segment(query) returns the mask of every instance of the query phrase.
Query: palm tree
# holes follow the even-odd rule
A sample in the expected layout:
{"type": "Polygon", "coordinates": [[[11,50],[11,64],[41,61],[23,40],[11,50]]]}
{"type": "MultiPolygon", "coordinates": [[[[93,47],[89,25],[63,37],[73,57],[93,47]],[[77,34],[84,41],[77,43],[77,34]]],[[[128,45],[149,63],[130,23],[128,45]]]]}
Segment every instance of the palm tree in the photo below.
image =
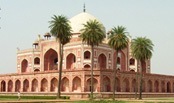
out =
{"type": "Polygon", "coordinates": [[[142,68],[143,62],[145,62],[145,61],[150,59],[152,57],[153,45],[152,41],[149,39],[145,37],[138,37],[135,39],[133,39],[131,44],[132,56],[137,59],[138,62],[139,60],[140,64],[140,86],[139,95],[139,99],[142,99],[142,70],[146,68],[142,68]]]}
{"type": "Polygon", "coordinates": [[[113,100],[115,100],[115,92],[116,80],[116,76],[117,62],[117,58],[118,52],[126,48],[128,44],[128,37],[126,35],[127,31],[126,33],[126,28],[122,26],[118,26],[113,28],[112,27],[111,34],[109,37],[109,43],[108,41],[109,46],[113,48],[115,51],[116,49],[117,56],[116,54],[115,60],[116,58],[116,68],[114,68],[114,74],[113,89],[113,100]]]}
{"type": "Polygon", "coordinates": [[[58,87],[57,98],[60,98],[61,96],[61,82],[62,72],[62,68],[63,52],[63,46],[70,41],[72,35],[71,32],[71,26],[69,25],[69,21],[66,17],[61,15],[62,16],[59,16],[53,15],[52,20],[48,22],[50,22],[50,24],[49,28],[51,29],[50,31],[55,38],[59,45],[58,59],[59,77],[59,82],[58,87]]]}
{"type": "Polygon", "coordinates": [[[79,37],[83,40],[81,41],[84,42],[91,46],[92,57],[91,58],[91,93],[90,98],[92,101],[93,97],[93,69],[94,53],[94,46],[98,46],[101,42],[102,44],[102,42],[105,37],[105,32],[103,28],[105,28],[96,20],[90,20],[85,24],[83,24],[84,28],[82,29],[81,30],[82,33],[81,34],[79,37]]]}

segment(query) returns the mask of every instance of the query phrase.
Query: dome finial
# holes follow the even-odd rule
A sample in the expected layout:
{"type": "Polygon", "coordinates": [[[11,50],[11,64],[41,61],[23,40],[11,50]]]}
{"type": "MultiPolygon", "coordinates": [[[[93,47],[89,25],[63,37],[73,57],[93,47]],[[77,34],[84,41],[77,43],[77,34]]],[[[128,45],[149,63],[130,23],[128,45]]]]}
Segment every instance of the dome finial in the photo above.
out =
{"type": "Polygon", "coordinates": [[[84,6],[83,11],[84,12],[86,12],[85,4],[85,2],[83,8],[84,6]]]}

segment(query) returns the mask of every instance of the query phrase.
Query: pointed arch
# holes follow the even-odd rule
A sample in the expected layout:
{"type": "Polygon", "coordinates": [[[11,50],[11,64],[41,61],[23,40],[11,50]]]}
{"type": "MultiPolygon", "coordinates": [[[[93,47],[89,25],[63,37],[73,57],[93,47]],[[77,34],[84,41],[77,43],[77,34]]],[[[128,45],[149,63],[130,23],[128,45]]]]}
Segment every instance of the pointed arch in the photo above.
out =
{"type": "Polygon", "coordinates": [[[100,69],[106,69],[106,64],[107,66],[106,62],[107,58],[103,53],[99,55],[98,58],[98,64],[100,69]]]}
{"type": "Polygon", "coordinates": [[[13,88],[13,84],[12,80],[9,80],[8,83],[8,92],[12,92],[13,88]]]}
{"type": "Polygon", "coordinates": [[[108,76],[104,76],[103,81],[103,92],[110,92],[111,90],[111,85],[110,80],[108,76]]]}
{"type": "Polygon", "coordinates": [[[85,63],[84,68],[89,69],[92,67],[88,64],[86,64],[85,63]]]}
{"type": "Polygon", "coordinates": [[[172,91],[174,94],[174,83],[173,81],[173,86],[172,87],[173,91],[172,91]]]}
{"type": "Polygon", "coordinates": [[[28,92],[29,90],[29,82],[26,78],[23,82],[23,92],[28,92]]]}
{"type": "Polygon", "coordinates": [[[31,91],[34,92],[38,92],[39,91],[38,84],[38,80],[37,79],[33,79],[32,82],[32,86],[31,91]]]}
{"type": "Polygon", "coordinates": [[[71,54],[67,55],[66,60],[66,68],[69,69],[75,69],[76,57],[74,54],[70,53],[71,54]]]}
{"type": "Polygon", "coordinates": [[[136,79],[133,79],[132,81],[132,85],[131,89],[132,87],[132,92],[136,92],[137,87],[138,87],[136,79]]]}
{"type": "Polygon", "coordinates": [[[92,54],[88,51],[85,51],[84,54],[84,59],[90,59],[91,55],[92,54]]]}
{"type": "Polygon", "coordinates": [[[3,79],[3,81],[1,81],[1,92],[5,92],[6,90],[6,83],[3,79]]]}
{"type": "Polygon", "coordinates": [[[39,65],[40,63],[40,59],[41,58],[38,57],[34,58],[34,63],[35,65],[39,65]]]}
{"type": "Polygon", "coordinates": [[[129,61],[129,65],[135,65],[135,59],[133,58],[132,57],[129,61]]]}
{"type": "Polygon", "coordinates": [[[116,84],[115,88],[116,92],[120,92],[121,91],[120,80],[117,76],[116,78],[116,82],[115,80],[116,84]]]}
{"type": "Polygon", "coordinates": [[[163,81],[161,81],[161,92],[165,92],[165,82],[163,81]]]}
{"type": "Polygon", "coordinates": [[[123,81],[122,88],[123,92],[130,92],[130,87],[129,86],[130,84],[128,79],[126,77],[123,81]]]}
{"type": "Polygon", "coordinates": [[[171,93],[171,83],[169,82],[167,82],[167,93],[171,93]]]}
{"type": "Polygon", "coordinates": [[[154,82],[154,86],[155,92],[159,92],[159,82],[157,80],[154,82]]]}
{"type": "Polygon", "coordinates": [[[58,80],[56,78],[52,78],[54,79],[51,79],[51,90],[50,88],[51,92],[57,92],[58,87],[57,89],[58,85],[58,80]]]}
{"type": "Polygon", "coordinates": [[[41,70],[37,69],[34,69],[34,72],[39,72],[41,70]]]}
{"type": "Polygon", "coordinates": [[[48,92],[48,83],[47,79],[43,78],[41,81],[41,89],[40,87],[41,90],[39,91],[44,92],[48,92]]]}
{"type": "Polygon", "coordinates": [[[16,80],[15,85],[15,92],[19,92],[21,89],[21,84],[20,80],[16,80]]]}
{"type": "Polygon", "coordinates": [[[73,84],[72,91],[75,92],[81,92],[81,79],[80,78],[76,76],[73,80],[73,84]]]}
{"type": "MultiPolygon", "coordinates": [[[[93,91],[96,92],[97,92],[97,89],[98,83],[97,79],[93,78],[93,91]]],[[[91,91],[91,79],[90,77],[87,81],[87,90],[88,92],[91,91]]]]}
{"type": "Polygon", "coordinates": [[[22,59],[21,66],[21,71],[22,73],[27,72],[28,64],[28,62],[25,58],[23,61],[22,59]]]}
{"type": "Polygon", "coordinates": [[[58,60],[58,55],[56,51],[52,49],[50,49],[45,53],[44,58],[44,71],[55,70],[59,69],[58,68],[58,62],[57,64],[58,60]]]}
{"type": "Polygon", "coordinates": [[[142,80],[142,92],[145,92],[146,88],[145,80],[142,80]]]}
{"type": "Polygon", "coordinates": [[[69,92],[70,88],[69,90],[69,79],[66,77],[65,76],[62,80],[61,87],[61,91],[64,92],[69,92]]]}
{"type": "Polygon", "coordinates": [[[152,81],[150,80],[148,80],[147,85],[147,90],[148,88],[147,92],[152,92],[152,81]]]}

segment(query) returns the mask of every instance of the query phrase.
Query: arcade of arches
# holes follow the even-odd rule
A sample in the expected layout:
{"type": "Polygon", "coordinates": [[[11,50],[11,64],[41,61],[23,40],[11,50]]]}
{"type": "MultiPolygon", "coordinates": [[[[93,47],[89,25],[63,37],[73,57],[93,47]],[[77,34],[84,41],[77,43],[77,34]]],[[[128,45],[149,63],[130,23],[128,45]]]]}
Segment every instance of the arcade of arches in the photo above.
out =
{"type": "MultiPolygon", "coordinates": [[[[49,74],[45,73],[36,73],[35,75],[31,75],[31,79],[26,76],[22,77],[21,75],[11,75],[10,74],[11,78],[5,79],[1,79],[0,82],[0,91],[3,92],[15,92],[19,91],[24,92],[57,92],[58,80],[58,73],[49,74]],[[39,75],[41,75],[46,78],[41,78],[41,76],[39,75]]],[[[85,72],[87,73],[83,75],[84,72],[79,73],[79,71],[73,72],[68,71],[64,71],[66,75],[63,75],[62,80],[61,91],[66,93],[71,92],[79,92],[77,93],[86,92],[90,92],[91,88],[90,81],[91,81],[90,76],[90,70],[85,72]],[[75,74],[79,76],[77,76],[73,75],[75,74]]],[[[174,93],[174,81],[171,81],[173,77],[169,76],[165,76],[165,80],[163,75],[160,75],[144,74],[143,79],[143,92],[148,92],[169,93],[174,93]]],[[[121,72],[116,74],[116,85],[115,87],[117,92],[135,92],[136,82],[136,73],[125,72],[121,72]]],[[[109,71],[102,71],[102,75],[96,74],[98,73],[95,74],[93,79],[94,83],[94,92],[112,92],[112,82],[113,80],[111,76],[113,71],[111,70],[107,70],[109,71]]]]}

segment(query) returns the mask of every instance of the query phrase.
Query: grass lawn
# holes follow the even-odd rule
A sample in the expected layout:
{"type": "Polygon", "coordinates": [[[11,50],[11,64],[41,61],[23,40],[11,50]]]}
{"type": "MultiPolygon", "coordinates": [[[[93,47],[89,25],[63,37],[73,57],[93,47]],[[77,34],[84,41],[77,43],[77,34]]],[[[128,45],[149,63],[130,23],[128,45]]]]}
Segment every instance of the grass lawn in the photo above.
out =
{"type": "MultiPolygon", "coordinates": [[[[160,97],[158,98],[143,98],[142,100],[138,100],[126,98],[116,98],[116,100],[114,101],[106,99],[100,100],[92,100],[94,101],[86,100],[79,100],[75,99],[77,100],[70,99],[66,100],[68,99],[44,99],[38,98],[40,99],[36,99],[28,98],[30,99],[25,98],[21,98],[20,102],[22,103],[23,102],[28,103],[30,100],[30,103],[34,103],[32,102],[39,103],[68,103],[66,102],[71,103],[174,103],[174,97],[172,98],[173,97],[169,98],[171,97],[165,98],[160,97]]],[[[16,102],[19,100],[16,98],[4,98],[0,97],[0,101],[8,101],[8,103],[12,103],[10,101],[16,102]]]]}

